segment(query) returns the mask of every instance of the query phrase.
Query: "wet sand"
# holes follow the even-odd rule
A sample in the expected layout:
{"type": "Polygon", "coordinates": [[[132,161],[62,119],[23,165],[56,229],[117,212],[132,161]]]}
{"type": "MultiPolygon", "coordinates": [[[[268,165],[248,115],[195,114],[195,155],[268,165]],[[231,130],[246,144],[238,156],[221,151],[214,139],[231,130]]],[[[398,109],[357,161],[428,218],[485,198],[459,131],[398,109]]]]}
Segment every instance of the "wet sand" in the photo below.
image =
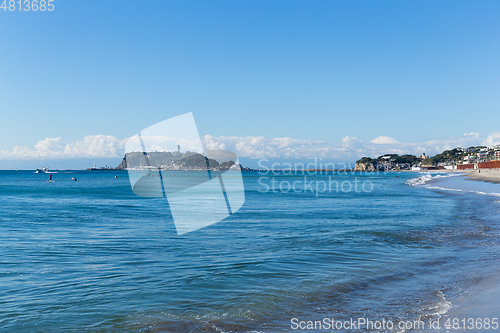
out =
{"type": "Polygon", "coordinates": [[[500,297],[500,272],[497,271],[495,275],[494,271],[490,276],[478,280],[477,283],[466,289],[459,299],[453,300],[451,309],[444,314],[440,321],[440,329],[435,332],[480,332],[484,330],[495,332],[500,332],[500,324],[497,323],[500,319],[500,302],[498,301],[500,297]],[[458,324],[455,329],[451,330],[444,325],[447,323],[453,323],[454,319],[458,324]],[[487,323],[491,325],[486,325],[489,329],[479,327],[487,323]]]}
{"type": "Polygon", "coordinates": [[[479,181],[483,181],[496,183],[500,183],[500,169],[482,169],[480,170],[473,170],[467,171],[465,172],[465,176],[469,179],[479,181]]]}
{"type": "MultiPolygon", "coordinates": [[[[473,285],[466,289],[459,299],[453,300],[451,309],[445,314],[441,320],[441,329],[434,332],[474,332],[481,331],[486,328],[481,329],[474,325],[487,322],[491,323],[494,318],[497,323],[500,318],[500,271],[494,269],[490,274],[480,279],[473,285]],[[459,324],[458,329],[447,329],[444,325],[449,319],[452,323],[454,319],[458,319],[459,324]],[[463,327],[465,318],[466,328],[463,327]]],[[[500,183],[500,169],[482,169],[480,170],[471,170],[457,171],[464,173],[464,177],[471,180],[496,183],[500,183]]],[[[497,332],[500,331],[500,324],[495,326],[490,326],[489,331],[497,332]]]]}

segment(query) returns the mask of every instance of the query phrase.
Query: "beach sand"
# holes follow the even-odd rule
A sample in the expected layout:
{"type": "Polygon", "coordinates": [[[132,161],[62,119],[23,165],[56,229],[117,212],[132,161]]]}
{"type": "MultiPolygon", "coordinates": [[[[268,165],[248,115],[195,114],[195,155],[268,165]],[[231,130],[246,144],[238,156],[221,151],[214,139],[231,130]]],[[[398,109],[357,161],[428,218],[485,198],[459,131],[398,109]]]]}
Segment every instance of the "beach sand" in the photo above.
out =
{"type": "MultiPolygon", "coordinates": [[[[464,319],[469,327],[472,321],[474,325],[479,322],[485,322],[486,317],[491,322],[492,318],[497,318],[496,321],[500,320],[500,270],[490,272],[490,274],[477,281],[477,283],[466,289],[458,300],[453,300],[451,309],[445,314],[441,320],[441,329],[436,332],[470,332],[483,331],[476,327],[469,329],[464,329],[463,326],[458,329],[454,330],[447,329],[443,326],[447,320],[453,321],[456,317],[463,324],[462,320],[464,319]]],[[[471,170],[457,171],[464,173],[464,177],[471,180],[496,183],[500,183],[500,169],[482,169],[480,170],[471,170]]],[[[497,329],[490,328],[489,331],[497,332],[500,331],[500,324],[497,329]]]]}
{"type": "Polygon", "coordinates": [[[473,180],[491,182],[496,183],[500,183],[500,169],[483,169],[479,170],[474,170],[466,171],[466,177],[469,179],[473,180]]]}
{"type": "MultiPolygon", "coordinates": [[[[436,332],[479,332],[486,328],[478,329],[478,324],[487,322],[492,323],[493,317],[497,323],[500,319],[500,283],[499,276],[500,272],[491,275],[480,280],[465,291],[459,300],[454,300],[452,307],[441,319],[441,329],[436,332]],[[460,323],[459,328],[454,330],[446,329],[445,324],[449,319],[452,324],[454,319],[460,323]],[[466,328],[463,327],[465,318],[466,328]]],[[[500,331],[500,325],[496,325],[496,330],[492,325],[487,331],[497,332],[500,331]]]]}

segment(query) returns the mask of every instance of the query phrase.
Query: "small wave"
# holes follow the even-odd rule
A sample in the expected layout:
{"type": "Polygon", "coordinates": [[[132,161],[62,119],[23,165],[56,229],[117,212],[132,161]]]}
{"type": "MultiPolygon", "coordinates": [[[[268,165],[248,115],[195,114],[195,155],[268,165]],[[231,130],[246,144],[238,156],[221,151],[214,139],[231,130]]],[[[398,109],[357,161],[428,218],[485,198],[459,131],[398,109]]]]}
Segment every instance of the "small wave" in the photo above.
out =
{"type": "MultiPolygon", "coordinates": [[[[442,291],[438,290],[435,294],[437,297],[437,302],[430,306],[423,309],[424,314],[423,314],[418,317],[418,321],[424,321],[428,319],[437,319],[435,318],[441,319],[443,315],[447,313],[452,306],[452,303],[448,301],[442,291]]],[[[401,330],[396,333],[402,333],[407,332],[407,330],[401,330]]]]}
{"type": "Polygon", "coordinates": [[[442,178],[446,178],[455,176],[459,176],[461,174],[444,174],[446,175],[439,174],[432,176],[434,175],[429,174],[425,174],[419,177],[407,180],[407,184],[412,186],[423,185],[424,185],[430,181],[435,179],[442,178]]]}
{"type": "Polygon", "coordinates": [[[429,308],[428,310],[435,311],[430,315],[434,316],[438,316],[440,317],[448,312],[452,305],[452,303],[447,300],[446,299],[445,295],[441,291],[437,291],[437,295],[439,299],[438,303],[434,306],[429,308]]]}
{"type": "MultiPolygon", "coordinates": [[[[433,304],[430,304],[426,307],[421,308],[419,312],[421,313],[413,323],[418,322],[428,322],[429,318],[431,320],[440,319],[451,309],[452,303],[447,300],[443,292],[438,289],[434,294],[437,299],[433,304]]],[[[403,333],[412,332],[416,330],[412,328],[398,327],[391,332],[393,333],[403,333]]]]}
{"type": "Polygon", "coordinates": [[[441,190],[445,191],[460,192],[466,192],[465,190],[459,189],[455,189],[447,188],[436,186],[429,186],[426,188],[433,189],[441,190]]]}
{"type": "MultiPolygon", "coordinates": [[[[436,186],[428,186],[427,188],[431,189],[435,189],[439,190],[457,192],[465,192],[478,194],[483,195],[496,196],[500,196],[500,193],[491,193],[480,191],[469,190],[461,189],[457,189],[447,188],[436,186]]],[[[500,202],[500,201],[494,201],[496,202],[500,202]]]]}
{"type": "Polygon", "coordinates": [[[427,174],[416,178],[414,178],[407,180],[407,184],[413,186],[419,185],[423,185],[427,183],[428,181],[432,180],[432,176],[427,174]]]}

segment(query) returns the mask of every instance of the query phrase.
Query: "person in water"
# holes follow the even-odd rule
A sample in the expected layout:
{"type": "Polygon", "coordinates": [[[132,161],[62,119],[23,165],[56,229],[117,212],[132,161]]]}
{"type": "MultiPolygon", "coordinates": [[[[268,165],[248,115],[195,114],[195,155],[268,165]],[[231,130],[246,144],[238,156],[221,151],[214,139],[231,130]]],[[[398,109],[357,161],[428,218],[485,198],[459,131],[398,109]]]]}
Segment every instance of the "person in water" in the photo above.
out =
{"type": "Polygon", "coordinates": [[[50,182],[52,179],[53,175],[51,173],[50,176],[50,182]]]}

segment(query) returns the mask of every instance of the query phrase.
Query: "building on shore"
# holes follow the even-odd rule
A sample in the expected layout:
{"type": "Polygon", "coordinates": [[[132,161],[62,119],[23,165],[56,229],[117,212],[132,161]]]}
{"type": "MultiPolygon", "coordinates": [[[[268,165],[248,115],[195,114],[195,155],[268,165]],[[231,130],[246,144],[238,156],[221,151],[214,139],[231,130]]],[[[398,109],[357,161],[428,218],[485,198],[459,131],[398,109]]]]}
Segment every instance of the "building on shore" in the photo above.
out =
{"type": "Polygon", "coordinates": [[[418,156],[418,157],[420,160],[424,160],[428,158],[425,153],[421,153],[423,154],[418,156]]]}

